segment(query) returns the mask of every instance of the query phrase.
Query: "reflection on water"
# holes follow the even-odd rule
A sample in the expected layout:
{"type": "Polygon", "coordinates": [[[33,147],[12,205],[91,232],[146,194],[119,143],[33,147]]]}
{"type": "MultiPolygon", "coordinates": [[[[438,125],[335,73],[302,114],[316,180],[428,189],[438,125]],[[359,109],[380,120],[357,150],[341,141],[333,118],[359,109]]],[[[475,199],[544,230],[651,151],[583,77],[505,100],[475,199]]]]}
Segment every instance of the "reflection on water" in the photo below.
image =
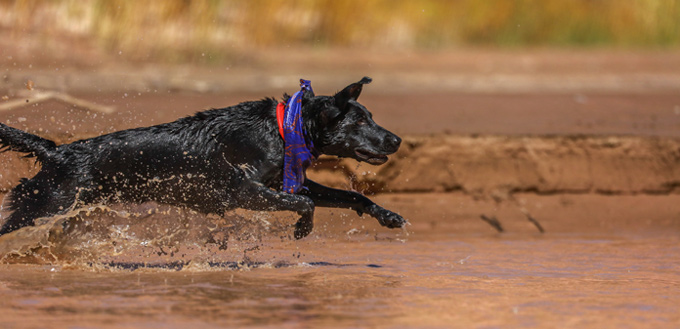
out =
{"type": "Polygon", "coordinates": [[[290,239],[290,224],[296,219],[286,214],[232,213],[228,221],[172,209],[144,206],[131,210],[99,208],[77,214],[75,219],[50,219],[35,228],[0,238],[5,265],[0,265],[0,312],[7,327],[52,327],[169,328],[242,326],[263,327],[474,327],[659,328],[680,326],[680,270],[680,240],[672,236],[652,237],[620,236],[479,234],[475,236],[431,230],[416,230],[407,236],[404,232],[362,229],[363,222],[349,222],[337,227],[322,224],[310,238],[299,241],[290,239]]]}

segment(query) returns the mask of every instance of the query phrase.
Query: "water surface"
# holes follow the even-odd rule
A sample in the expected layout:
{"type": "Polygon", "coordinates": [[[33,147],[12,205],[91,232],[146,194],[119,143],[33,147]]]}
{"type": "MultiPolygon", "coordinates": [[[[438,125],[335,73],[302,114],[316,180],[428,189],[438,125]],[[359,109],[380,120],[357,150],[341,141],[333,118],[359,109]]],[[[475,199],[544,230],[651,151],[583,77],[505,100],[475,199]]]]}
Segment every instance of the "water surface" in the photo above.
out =
{"type": "Polygon", "coordinates": [[[680,243],[675,234],[638,234],[478,233],[464,234],[444,229],[414,229],[407,233],[367,227],[368,222],[348,220],[336,226],[320,224],[311,237],[297,242],[286,236],[292,216],[279,222],[272,217],[254,218],[232,213],[232,221],[251,220],[249,225],[223,233],[224,244],[215,241],[215,230],[180,234],[183,219],[194,226],[201,221],[212,222],[221,220],[167,209],[140,220],[115,219],[107,209],[79,215],[78,227],[68,226],[60,236],[63,225],[52,226],[41,246],[25,243],[24,256],[7,256],[0,268],[0,313],[6,328],[218,328],[228,326],[267,328],[319,327],[428,328],[523,328],[546,327],[577,328],[672,328],[680,326],[680,243]],[[142,234],[148,228],[170,232],[142,234]],[[170,234],[178,237],[177,242],[167,238],[170,234]]]}

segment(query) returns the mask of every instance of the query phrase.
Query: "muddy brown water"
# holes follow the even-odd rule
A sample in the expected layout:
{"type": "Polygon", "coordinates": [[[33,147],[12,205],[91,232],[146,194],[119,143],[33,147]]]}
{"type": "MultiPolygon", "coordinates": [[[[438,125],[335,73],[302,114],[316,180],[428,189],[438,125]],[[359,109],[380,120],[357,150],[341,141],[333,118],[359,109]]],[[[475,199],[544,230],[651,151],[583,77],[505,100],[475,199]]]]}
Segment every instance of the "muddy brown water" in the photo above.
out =
{"type": "MultiPolygon", "coordinates": [[[[378,195],[378,201],[404,213],[413,224],[403,231],[380,228],[373,220],[345,211],[319,210],[314,233],[300,242],[290,239],[293,214],[234,211],[219,219],[159,205],[96,207],[74,212],[68,216],[43,220],[34,228],[24,229],[0,238],[0,249],[4,255],[0,271],[0,312],[4,328],[134,328],[241,327],[274,328],[312,327],[525,328],[672,328],[680,326],[680,251],[679,220],[637,212],[636,196],[519,196],[519,200],[540,220],[548,232],[541,234],[517,212],[513,204],[471,199],[464,195],[378,195]],[[498,217],[507,231],[500,234],[476,217],[481,211],[498,217]]],[[[665,209],[671,214],[680,214],[679,196],[649,196],[642,204],[665,209]]]]}

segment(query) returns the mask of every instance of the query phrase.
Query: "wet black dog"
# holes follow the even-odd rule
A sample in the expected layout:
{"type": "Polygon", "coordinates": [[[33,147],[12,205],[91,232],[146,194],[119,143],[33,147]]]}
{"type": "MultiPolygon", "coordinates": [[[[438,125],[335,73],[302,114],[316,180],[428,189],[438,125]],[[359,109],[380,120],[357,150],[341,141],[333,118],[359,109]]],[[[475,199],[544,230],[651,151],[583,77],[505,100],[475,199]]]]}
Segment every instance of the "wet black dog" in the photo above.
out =
{"type": "MultiPolygon", "coordinates": [[[[64,213],[71,209],[88,204],[139,203],[150,201],[193,209],[199,212],[222,215],[226,210],[237,208],[272,211],[280,210],[297,212],[301,217],[296,224],[294,236],[299,239],[309,234],[313,226],[313,213],[316,206],[354,209],[359,215],[365,213],[377,218],[381,225],[391,228],[402,227],[406,222],[401,216],[379,206],[359,193],[329,188],[307,179],[301,192],[297,194],[281,193],[284,155],[284,142],[279,134],[275,109],[278,103],[273,99],[264,99],[221,109],[208,110],[173,122],[155,126],[126,130],[58,146],[52,141],[0,124],[0,144],[7,150],[26,153],[41,163],[41,170],[32,179],[24,179],[10,193],[8,206],[12,212],[0,230],[0,235],[33,224],[34,219],[64,213]]],[[[316,96],[307,90],[302,98],[302,117],[307,132],[319,153],[351,158],[373,164],[383,164],[399,147],[402,139],[374,123],[370,112],[357,101],[363,85],[372,82],[369,77],[352,84],[333,96],[316,96]]]]}

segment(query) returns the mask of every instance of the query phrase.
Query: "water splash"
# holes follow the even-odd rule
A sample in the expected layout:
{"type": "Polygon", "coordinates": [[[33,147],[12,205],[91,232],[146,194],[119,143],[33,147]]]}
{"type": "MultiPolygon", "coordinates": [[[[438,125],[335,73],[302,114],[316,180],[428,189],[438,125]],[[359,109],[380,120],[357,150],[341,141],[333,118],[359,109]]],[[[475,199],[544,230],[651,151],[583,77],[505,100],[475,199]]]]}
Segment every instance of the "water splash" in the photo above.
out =
{"type": "Polygon", "coordinates": [[[35,226],[26,227],[0,237],[0,262],[10,263],[48,264],[69,267],[100,269],[125,268],[137,269],[142,267],[174,269],[179,268],[245,268],[252,265],[262,267],[265,262],[256,259],[255,255],[268,253],[276,241],[292,241],[291,223],[295,221],[290,214],[257,212],[238,210],[229,212],[223,216],[205,215],[189,210],[152,203],[139,205],[118,205],[108,206],[98,205],[72,210],[63,215],[36,219],[35,226]]]}

